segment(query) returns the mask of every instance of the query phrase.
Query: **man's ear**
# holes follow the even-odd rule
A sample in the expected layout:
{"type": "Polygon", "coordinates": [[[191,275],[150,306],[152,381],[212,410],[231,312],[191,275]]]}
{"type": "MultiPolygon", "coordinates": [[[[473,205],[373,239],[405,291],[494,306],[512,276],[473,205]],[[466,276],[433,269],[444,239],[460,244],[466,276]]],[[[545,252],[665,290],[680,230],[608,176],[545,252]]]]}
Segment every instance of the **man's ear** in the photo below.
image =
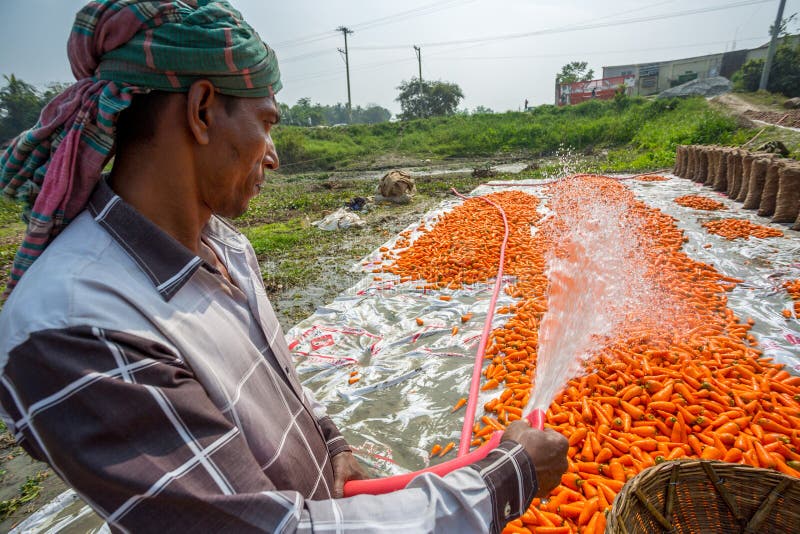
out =
{"type": "Polygon", "coordinates": [[[214,103],[216,99],[216,93],[213,84],[207,80],[198,80],[191,85],[187,94],[186,112],[187,114],[187,123],[192,134],[198,144],[205,145],[210,142],[209,129],[212,125],[214,120],[214,103]]]}

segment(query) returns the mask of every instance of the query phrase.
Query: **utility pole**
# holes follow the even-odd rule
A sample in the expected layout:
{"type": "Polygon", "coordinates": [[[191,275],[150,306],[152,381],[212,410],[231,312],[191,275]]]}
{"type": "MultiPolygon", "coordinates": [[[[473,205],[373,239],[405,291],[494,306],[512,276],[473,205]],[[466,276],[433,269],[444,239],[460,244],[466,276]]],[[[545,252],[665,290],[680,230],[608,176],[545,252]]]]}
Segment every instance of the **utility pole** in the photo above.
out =
{"type": "Polygon", "coordinates": [[[421,92],[422,83],[421,64],[421,47],[414,45],[413,47],[417,56],[418,62],[419,73],[420,91],[421,92]]]}
{"type": "Polygon", "coordinates": [[[766,90],[770,72],[776,48],[778,36],[782,20],[782,17],[785,5],[785,0],[781,0],[779,6],[775,22],[773,28],[771,39],[766,60],[762,72],[759,86],[759,90],[766,90]]]}
{"type": "Polygon", "coordinates": [[[419,99],[420,112],[422,111],[423,103],[422,104],[423,92],[423,84],[421,70],[421,48],[416,45],[413,45],[414,50],[418,60],[419,78],[419,99]]]}
{"type": "Polygon", "coordinates": [[[351,108],[352,110],[351,101],[350,77],[349,75],[349,57],[347,39],[347,35],[354,33],[353,31],[348,28],[344,26],[340,26],[335,30],[343,32],[345,47],[344,53],[346,68],[347,83],[348,105],[348,123],[352,122],[351,108]]]}

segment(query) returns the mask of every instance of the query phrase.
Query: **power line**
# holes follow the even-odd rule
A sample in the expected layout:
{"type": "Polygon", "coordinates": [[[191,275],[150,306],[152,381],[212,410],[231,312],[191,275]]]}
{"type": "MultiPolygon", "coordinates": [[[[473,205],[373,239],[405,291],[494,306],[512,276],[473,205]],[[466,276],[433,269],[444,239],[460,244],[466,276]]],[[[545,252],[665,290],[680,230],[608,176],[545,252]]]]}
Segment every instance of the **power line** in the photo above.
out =
{"type": "MultiPolygon", "coordinates": [[[[330,49],[326,48],[307,53],[280,59],[280,63],[283,64],[318,57],[330,53],[330,49]]],[[[657,4],[639,7],[622,12],[591,18],[595,21],[635,12],[660,6],[666,4],[672,3],[676,0],[666,0],[657,4]]],[[[430,7],[438,6],[440,8],[429,12],[439,11],[439,10],[455,6],[448,6],[446,2],[442,4],[431,4],[418,9],[423,9],[430,7]]],[[[369,22],[362,25],[357,25],[353,27],[360,31],[363,27],[370,28],[369,22]]],[[[379,21],[389,17],[383,17],[371,22],[379,21]]],[[[326,38],[333,37],[329,33],[325,33],[326,38]]],[[[315,39],[306,43],[299,44],[306,44],[322,39],[315,39]]],[[[276,43],[275,47],[279,46],[283,43],[276,43]]],[[[467,48],[480,45],[480,43],[477,45],[472,45],[467,48]]],[[[469,0],[466,3],[472,2],[476,0],[469,0]]],[[[352,47],[356,49],[361,49],[361,47],[352,47]]],[[[430,14],[428,12],[419,14],[430,14]]],[[[375,50],[370,47],[370,51],[375,50]]]]}
{"type": "MultiPolygon", "coordinates": [[[[435,59],[452,60],[490,60],[513,59],[539,59],[578,56],[590,54],[606,54],[633,53],[629,48],[628,50],[569,52],[535,55],[503,56],[466,56],[454,57],[436,56],[435,59]]],[[[300,83],[318,79],[334,78],[340,76],[340,69],[337,68],[297,78],[287,78],[284,84],[300,85],[300,83]]],[[[403,58],[398,60],[377,62],[359,66],[352,69],[359,72],[378,69],[401,63],[410,63],[412,58],[403,58]]],[[[728,41],[715,41],[672,46],[641,48],[635,50],[635,52],[690,48],[698,46],[706,46],[726,43],[728,41]]],[[[762,37],[752,37],[739,40],[740,42],[759,41],[762,37]]]]}
{"type": "MultiPolygon", "coordinates": [[[[293,78],[287,78],[284,82],[284,86],[288,83],[294,84],[307,81],[314,79],[331,79],[340,76],[340,69],[337,68],[292,79],[293,78]]],[[[384,61],[372,63],[351,68],[353,72],[358,71],[372,70],[401,63],[409,63],[413,60],[409,57],[390,61],[384,61]]]]}
{"type": "MultiPolygon", "coordinates": [[[[726,40],[720,41],[658,47],[642,48],[621,50],[573,52],[548,54],[526,55],[496,56],[437,56],[433,59],[440,60],[493,60],[516,59],[532,59],[553,58],[575,56],[583,56],[591,54],[613,54],[638,52],[662,50],[666,50],[723,44],[730,42],[726,40]]],[[[759,41],[764,39],[762,37],[741,38],[739,42],[759,41]]]]}
{"type": "MultiPolygon", "coordinates": [[[[633,18],[617,21],[602,22],[545,29],[529,32],[491,36],[482,38],[424,43],[419,46],[432,47],[448,46],[460,44],[475,44],[516,39],[533,36],[553,34],[615,26],[639,23],[697,14],[707,13],[770,2],[774,0],[747,0],[727,4],[694,9],[658,15],[653,15],[633,18]]],[[[405,48],[409,45],[380,45],[378,46],[365,46],[357,47],[358,50],[388,50],[405,48]]]]}
{"type": "Polygon", "coordinates": [[[435,12],[455,7],[460,4],[468,4],[477,0],[448,0],[443,2],[435,2],[431,4],[403,12],[373,20],[368,22],[354,25],[355,28],[361,31],[382,25],[389,24],[424,15],[428,15],[435,12]]]}
{"type": "MultiPolygon", "coordinates": [[[[772,0],[751,0],[737,2],[726,5],[720,5],[677,12],[602,23],[586,24],[541,30],[524,34],[515,34],[508,36],[501,36],[489,39],[498,40],[535,35],[558,33],[600,27],[629,24],[723,10],[733,8],[767,3],[772,0]]],[[[313,80],[336,78],[340,70],[324,71],[294,79],[288,78],[288,82],[302,86],[306,82],[313,80]]],[[[469,45],[453,48],[438,53],[429,53],[427,57],[436,56],[441,57],[442,53],[447,53],[479,46],[484,41],[468,40],[455,41],[432,44],[436,46],[450,46],[462,43],[470,43],[469,45]]],[[[397,60],[381,62],[358,66],[352,70],[361,71],[379,69],[393,64],[410,62],[410,57],[397,60]]],[[[680,48],[718,44],[719,42],[713,43],[700,43],[670,47],[655,47],[641,50],[650,50],[680,48]]],[[[530,57],[562,57],[580,54],[576,52],[569,53],[537,56],[530,57]]],[[[599,52],[593,51],[590,53],[630,53],[630,50],[624,51],[617,51],[599,52]]],[[[645,8],[638,8],[611,16],[615,16],[641,10],[645,8]]],[[[358,50],[371,49],[379,49],[375,47],[350,47],[358,50]]],[[[385,47],[387,49],[407,49],[406,46],[385,47]]],[[[671,1],[669,0],[655,5],[662,5],[671,1]]],[[[754,38],[746,40],[754,40],[759,38],[754,38]]]]}
{"type": "MultiPolygon", "coordinates": [[[[375,27],[429,14],[454,7],[459,4],[470,3],[476,0],[447,0],[433,3],[369,20],[353,25],[354,31],[364,31],[375,27]]],[[[271,44],[272,48],[287,48],[309,44],[332,38],[334,36],[331,31],[328,31],[295,38],[271,44]]]]}

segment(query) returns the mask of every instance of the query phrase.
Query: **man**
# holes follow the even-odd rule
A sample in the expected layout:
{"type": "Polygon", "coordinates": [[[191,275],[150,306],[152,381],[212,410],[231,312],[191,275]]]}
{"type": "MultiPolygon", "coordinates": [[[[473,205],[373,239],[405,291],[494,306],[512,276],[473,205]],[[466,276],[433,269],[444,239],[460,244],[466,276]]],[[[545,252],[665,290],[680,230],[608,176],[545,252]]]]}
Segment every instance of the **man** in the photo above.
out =
{"type": "Polygon", "coordinates": [[[343,482],[365,476],[326,410],[299,383],[283,336],[265,293],[256,256],[244,237],[220,217],[240,216],[265,181],[264,170],[279,167],[269,130],[280,119],[273,93],[281,87],[274,53],[225,1],[96,0],[79,12],[67,47],[78,82],[44,110],[38,125],[15,141],[0,161],[5,191],[33,201],[28,232],[12,272],[12,292],[0,316],[0,396],[9,428],[31,456],[48,462],[116,531],[268,531],[499,531],[507,521],[523,513],[536,493],[543,495],[557,484],[566,466],[566,440],[554,431],[536,432],[522,422],[511,425],[501,446],[483,461],[443,477],[419,476],[405,489],[388,495],[341,498],[343,482]],[[110,177],[101,180],[100,172],[113,150],[115,160],[110,177]]]}

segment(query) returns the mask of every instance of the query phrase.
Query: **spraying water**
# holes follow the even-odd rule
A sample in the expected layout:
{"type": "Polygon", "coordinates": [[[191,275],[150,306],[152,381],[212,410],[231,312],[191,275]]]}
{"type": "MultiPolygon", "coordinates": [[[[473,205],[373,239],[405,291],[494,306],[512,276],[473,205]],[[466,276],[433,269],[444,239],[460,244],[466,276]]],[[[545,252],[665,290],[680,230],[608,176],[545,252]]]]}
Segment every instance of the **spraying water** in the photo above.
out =
{"type": "Polygon", "coordinates": [[[628,310],[654,300],[654,289],[648,284],[638,229],[642,222],[628,210],[625,203],[603,197],[598,190],[576,180],[562,180],[551,189],[549,231],[555,244],[548,255],[546,271],[549,280],[548,309],[540,324],[538,353],[534,389],[525,413],[538,409],[546,411],[558,392],[564,388],[568,380],[583,373],[583,364],[599,348],[604,338],[612,333],[624,320],[628,310]]]}

